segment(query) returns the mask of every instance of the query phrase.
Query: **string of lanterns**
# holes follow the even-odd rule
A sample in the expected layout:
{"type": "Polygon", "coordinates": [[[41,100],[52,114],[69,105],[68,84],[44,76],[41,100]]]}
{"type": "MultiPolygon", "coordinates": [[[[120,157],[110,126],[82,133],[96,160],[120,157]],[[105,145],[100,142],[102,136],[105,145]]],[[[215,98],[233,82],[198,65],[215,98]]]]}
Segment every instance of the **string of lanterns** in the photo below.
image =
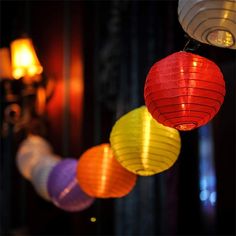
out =
{"type": "MultiPolygon", "coordinates": [[[[30,135],[21,143],[17,153],[17,165],[21,174],[32,183],[38,194],[46,200],[52,201],[55,206],[67,211],[81,211],[90,206],[96,198],[116,198],[126,196],[134,187],[138,176],[148,176],[160,173],[170,168],[176,161],[180,153],[181,143],[179,131],[190,131],[206,124],[217,114],[224,100],[225,92],[225,82],[221,71],[215,63],[204,57],[184,51],[180,51],[172,54],[154,64],[151,68],[147,76],[144,90],[145,106],[134,109],[118,119],[112,128],[110,135],[110,143],[103,144],[92,147],[83,153],[79,159],[67,158],[63,159],[53,154],[50,144],[40,136],[30,135]]],[[[179,0],[178,10],[180,23],[188,35],[197,41],[221,47],[235,49],[236,22],[231,19],[236,19],[236,1],[188,0],[179,0]]]]}
{"type": "Polygon", "coordinates": [[[52,148],[46,140],[39,136],[31,134],[21,143],[17,152],[16,163],[21,174],[32,183],[37,193],[44,199],[51,202],[56,206],[66,211],[81,211],[91,206],[95,198],[118,198],[123,197],[129,194],[135,186],[137,179],[137,175],[145,176],[159,173],[166,170],[172,166],[177,159],[180,152],[181,142],[178,130],[163,125],[154,120],[144,105],[130,112],[123,116],[117,121],[112,130],[110,136],[110,140],[111,144],[108,143],[95,146],[84,152],[78,160],[74,158],[61,158],[52,153],[52,148]]]}

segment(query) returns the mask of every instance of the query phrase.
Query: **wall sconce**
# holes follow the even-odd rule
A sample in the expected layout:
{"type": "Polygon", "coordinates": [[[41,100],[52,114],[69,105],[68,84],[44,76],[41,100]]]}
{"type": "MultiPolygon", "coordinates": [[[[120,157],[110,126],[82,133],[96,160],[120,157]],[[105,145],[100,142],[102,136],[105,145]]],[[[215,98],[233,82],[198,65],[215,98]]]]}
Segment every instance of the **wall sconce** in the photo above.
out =
{"type": "Polygon", "coordinates": [[[30,79],[37,75],[39,75],[43,72],[43,68],[40,63],[37,56],[31,39],[29,38],[20,38],[22,39],[17,39],[12,42],[10,46],[11,47],[12,63],[12,74],[15,79],[26,78],[30,79]]]}
{"type": "Polygon", "coordinates": [[[48,79],[43,73],[43,68],[39,61],[31,39],[26,37],[24,38],[16,39],[10,43],[10,52],[8,48],[0,48],[0,72],[1,94],[2,111],[4,116],[1,135],[7,134],[6,128],[9,123],[13,124],[15,133],[24,128],[29,128],[31,120],[35,118],[36,119],[44,114],[47,99],[51,96],[54,85],[53,81],[48,79]]]}

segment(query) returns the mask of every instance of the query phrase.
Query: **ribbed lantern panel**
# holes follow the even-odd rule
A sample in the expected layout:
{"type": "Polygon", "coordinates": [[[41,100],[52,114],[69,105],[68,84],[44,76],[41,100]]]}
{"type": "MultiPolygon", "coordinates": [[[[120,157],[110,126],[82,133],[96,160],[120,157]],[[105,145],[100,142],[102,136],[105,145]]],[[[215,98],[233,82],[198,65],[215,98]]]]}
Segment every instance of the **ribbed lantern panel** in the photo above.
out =
{"type": "Polygon", "coordinates": [[[84,192],[82,190],[79,185],[77,180],[76,175],[77,160],[70,158],[68,158],[61,161],[54,167],[50,173],[48,180],[48,184],[47,186],[49,195],[54,204],[60,208],[66,211],[70,211],[72,212],[77,211],[81,211],[89,207],[93,203],[94,199],[89,196],[84,192]]]}
{"type": "Polygon", "coordinates": [[[51,155],[45,156],[44,159],[39,162],[32,170],[32,183],[36,191],[40,196],[46,200],[50,200],[47,187],[48,179],[50,173],[55,165],[60,161],[60,157],[59,157],[52,154],[51,155]]]}
{"type": "Polygon", "coordinates": [[[180,147],[181,143],[179,134],[177,130],[164,126],[153,119],[145,106],[133,110],[120,118],[113,127],[110,137],[111,146],[115,154],[116,159],[120,162],[120,164],[130,171],[136,174],[146,176],[159,173],[171,167],[177,159],[180,151],[180,147]]]}
{"type": "Polygon", "coordinates": [[[193,38],[203,43],[205,43],[220,47],[236,49],[236,0],[179,0],[178,11],[179,21],[186,33],[193,38]]]}
{"type": "Polygon", "coordinates": [[[147,76],[145,86],[144,95],[146,105],[149,111],[156,120],[165,125],[181,130],[190,130],[208,123],[216,114],[219,110],[224,100],[225,90],[225,84],[222,73],[215,63],[203,57],[187,52],[177,52],[163,59],[152,66],[147,76]]]}
{"type": "Polygon", "coordinates": [[[136,182],[137,176],[132,173],[128,171],[119,164],[115,158],[109,144],[103,144],[91,148],[86,151],[80,158],[78,163],[77,172],[78,181],[81,187],[88,195],[99,198],[115,198],[122,197],[128,194],[134,187],[136,182]]]}

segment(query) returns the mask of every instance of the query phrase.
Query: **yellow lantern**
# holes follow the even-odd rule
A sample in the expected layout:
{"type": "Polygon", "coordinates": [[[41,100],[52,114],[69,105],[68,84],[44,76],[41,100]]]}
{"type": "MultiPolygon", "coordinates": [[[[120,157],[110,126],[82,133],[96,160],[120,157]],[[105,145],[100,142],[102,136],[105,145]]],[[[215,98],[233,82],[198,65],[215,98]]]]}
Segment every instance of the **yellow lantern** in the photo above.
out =
{"type": "Polygon", "coordinates": [[[15,79],[19,79],[22,77],[32,77],[36,75],[38,75],[42,73],[43,69],[38,59],[31,39],[29,38],[22,38],[20,39],[15,40],[11,43],[12,65],[12,70],[13,76],[15,79]]]}
{"type": "Polygon", "coordinates": [[[176,129],[164,126],[153,119],[145,106],[133,110],[120,118],[113,127],[110,136],[110,142],[116,158],[124,168],[138,175],[147,176],[152,175],[166,170],[172,166],[177,159],[180,152],[181,142],[179,133],[176,129]]]}

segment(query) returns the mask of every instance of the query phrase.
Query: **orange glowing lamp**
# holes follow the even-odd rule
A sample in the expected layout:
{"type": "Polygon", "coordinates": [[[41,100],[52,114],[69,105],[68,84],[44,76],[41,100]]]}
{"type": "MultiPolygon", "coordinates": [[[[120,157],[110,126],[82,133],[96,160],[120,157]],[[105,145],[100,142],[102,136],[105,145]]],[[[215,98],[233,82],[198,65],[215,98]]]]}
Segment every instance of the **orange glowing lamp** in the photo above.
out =
{"type": "Polygon", "coordinates": [[[124,168],[119,163],[115,158],[109,144],[103,144],[91,148],[86,151],[80,158],[78,162],[77,170],[77,174],[78,182],[81,188],[89,195],[93,197],[102,198],[115,198],[122,197],[128,194],[134,187],[136,183],[137,176],[124,168]]]}
{"type": "Polygon", "coordinates": [[[22,77],[33,77],[33,76],[41,74],[43,70],[43,68],[40,63],[37,56],[31,39],[29,38],[20,38],[22,39],[17,39],[12,42],[10,46],[11,46],[12,66],[12,74],[15,79],[19,79],[22,77]]]}

